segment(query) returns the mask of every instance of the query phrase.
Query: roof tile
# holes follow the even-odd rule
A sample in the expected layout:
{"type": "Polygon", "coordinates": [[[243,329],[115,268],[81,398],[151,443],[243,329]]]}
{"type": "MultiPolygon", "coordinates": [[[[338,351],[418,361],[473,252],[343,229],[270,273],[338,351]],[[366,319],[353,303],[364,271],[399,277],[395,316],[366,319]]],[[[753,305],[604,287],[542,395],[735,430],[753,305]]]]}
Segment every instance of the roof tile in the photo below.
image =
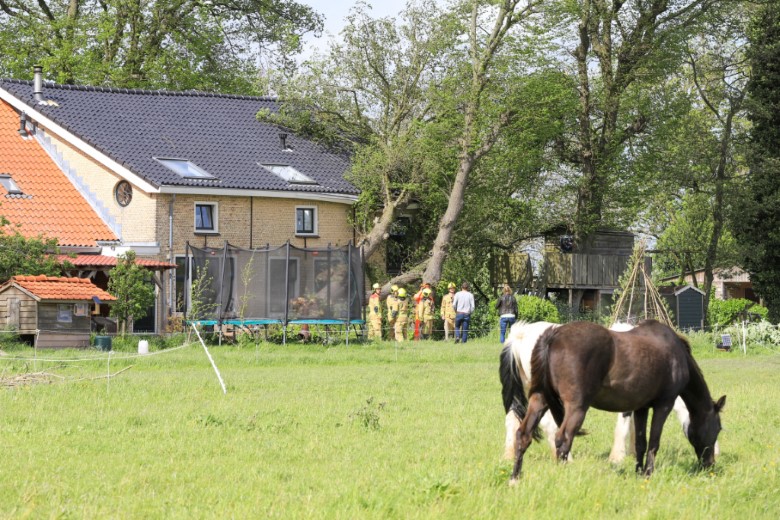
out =
{"type": "Polygon", "coordinates": [[[15,285],[44,300],[58,300],[62,301],[79,300],[91,300],[95,295],[102,301],[112,301],[117,300],[114,296],[96,286],[88,279],[60,277],[51,277],[44,275],[35,276],[14,276],[3,287],[15,285]]]}
{"type": "Polygon", "coordinates": [[[97,241],[117,240],[116,236],[102,220],[38,143],[33,139],[22,139],[18,134],[19,114],[7,104],[0,102],[0,172],[9,174],[22,191],[23,195],[11,195],[0,185],[0,212],[10,223],[6,231],[17,230],[26,238],[57,238],[60,246],[95,246],[97,241]]]}
{"type": "Polygon", "coordinates": [[[217,177],[217,188],[268,190],[356,195],[359,191],[343,178],[350,164],[348,158],[329,150],[313,141],[288,133],[287,144],[292,150],[282,150],[279,134],[284,132],[274,125],[259,122],[255,116],[262,109],[277,111],[280,103],[271,98],[226,95],[192,92],[146,91],[83,86],[67,86],[45,83],[44,96],[57,102],[58,106],[38,105],[32,95],[32,84],[28,81],[0,79],[0,87],[69,130],[155,186],[211,186],[215,183],[180,177],[153,158],[160,157],[187,159],[217,177]],[[289,184],[257,164],[287,164],[317,181],[318,185],[289,184]]]}

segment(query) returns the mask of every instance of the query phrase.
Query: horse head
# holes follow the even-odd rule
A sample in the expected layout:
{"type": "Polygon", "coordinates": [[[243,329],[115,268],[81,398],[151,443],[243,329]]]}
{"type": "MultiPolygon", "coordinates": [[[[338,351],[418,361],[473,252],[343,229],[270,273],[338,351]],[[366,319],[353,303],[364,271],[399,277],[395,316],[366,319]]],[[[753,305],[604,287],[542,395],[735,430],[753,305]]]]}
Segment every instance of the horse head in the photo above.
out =
{"type": "Polygon", "coordinates": [[[712,401],[712,407],[704,413],[691,414],[691,420],[688,431],[689,440],[693,447],[702,466],[706,468],[712,465],[715,461],[715,456],[716,452],[715,448],[718,435],[721,430],[720,412],[725,405],[726,397],[724,394],[717,402],[712,401]]]}

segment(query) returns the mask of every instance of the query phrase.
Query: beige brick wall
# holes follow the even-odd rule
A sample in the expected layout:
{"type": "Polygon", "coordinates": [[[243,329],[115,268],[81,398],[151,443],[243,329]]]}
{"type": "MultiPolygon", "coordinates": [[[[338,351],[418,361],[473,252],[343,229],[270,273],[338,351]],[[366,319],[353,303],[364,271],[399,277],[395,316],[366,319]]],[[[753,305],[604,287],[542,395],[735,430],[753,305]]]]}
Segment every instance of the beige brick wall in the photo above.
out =
{"type": "MultiPolygon", "coordinates": [[[[174,254],[184,254],[187,241],[198,247],[221,247],[225,240],[239,247],[264,247],[266,243],[279,246],[289,240],[293,245],[312,247],[343,246],[353,239],[352,227],[349,223],[350,205],[301,199],[233,197],[190,195],[177,195],[175,199],[173,224],[174,232],[174,254]],[[194,210],[196,202],[216,202],[218,206],[218,233],[211,235],[194,232],[194,210]],[[317,208],[317,237],[295,236],[295,209],[301,206],[317,208]]],[[[122,242],[158,243],[161,249],[160,260],[167,260],[169,244],[169,203],[174,196],[144,193],[134,185],[132,202],[126,207],[121,207],[115,200],[114,189],[122,178],[51,133],[47,132],[53,143],[76,172],[86,183],[122,226],[122,242]]]]}
{"type": "MultiPolygon", "coordinates": [[[[330,242],[334,247],[346,245],[354,237],[349,220],[351,207],[344,204],[296,199],[204,196],[196,195],[176,195],[174,204],[173,227],[174,254],[184,254],[187,241],[197,247],[221,247],[225,241],[242,248],[260,248],[266,245],[282,245],[288,240],[295,246],[326,247],[330,242]],[[194,227],[195,203],[216,202],[218,206],[218,234],[196,233],[194,227]],[[295,222],[296,208],[302,206],[317,208],[317,237],[300,237],[295,235],[295,222]]],[[[167,253],[168,243],[168,205],[172,195],[160,196],[157,213],[165,217],[158,220],[158,235],[162,247],[167,253]]]]}
{"type": "Polygon", "coordinates": [[[46,134],[75,171],[82,178],[121,226],[122,232],[121,241],[126,242],[153,242],[158,239],[155,237],[158,205],[154,194],[146,194],[133,185],[133,197],[131,203],[126,207],[121,206],[115,201],[114,190],[117,184],[122,178],[48,131],[46,134]]]}

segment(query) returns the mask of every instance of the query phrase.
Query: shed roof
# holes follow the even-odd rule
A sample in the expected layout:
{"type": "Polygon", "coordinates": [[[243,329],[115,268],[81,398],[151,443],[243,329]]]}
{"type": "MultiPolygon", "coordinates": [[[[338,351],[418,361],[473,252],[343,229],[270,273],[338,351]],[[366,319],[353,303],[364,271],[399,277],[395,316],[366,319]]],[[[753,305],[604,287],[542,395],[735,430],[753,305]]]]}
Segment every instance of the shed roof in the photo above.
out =
{"type": "Polygon", "coordinates": [[[43,275],[35,276],[16,276],[11,278],[0,291],[12,286],[17,286],[30,294],[38,300],[57,300],[61,301],[84,300],[91,300],[96,296],[102,301],[116,301],[115,297],[95,285],[88,279],[60,277],[51,277],[43,275]]]}

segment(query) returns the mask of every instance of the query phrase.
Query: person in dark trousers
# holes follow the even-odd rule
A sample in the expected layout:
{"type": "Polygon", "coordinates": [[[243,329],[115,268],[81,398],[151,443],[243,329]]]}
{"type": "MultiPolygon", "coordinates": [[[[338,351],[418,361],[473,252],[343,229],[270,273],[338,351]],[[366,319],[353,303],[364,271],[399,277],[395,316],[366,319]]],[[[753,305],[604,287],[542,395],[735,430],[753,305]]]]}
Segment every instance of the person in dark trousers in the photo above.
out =
{"type": "Polygon", "coordinates": [[[453,307],[456,313],[455,320],[455,343],[466,343],[468,338],[468,332],[471,314],[475,311],[475,302],[473,294],[469,290],[470,287],[468,282],[463,282],[461,286],[461,290],[454,295],[453,300],[453,307]]]}
{"type": "Polygon", "coordinates": [[[500,341],[503,345],[506,337],[506,332],[516,320],[518,312],[517,301],[511,290],[509,285],[505,284],[503,288],[503,293],[496,302],[495,308],[498,310],[500,318],[500,341]]]}

